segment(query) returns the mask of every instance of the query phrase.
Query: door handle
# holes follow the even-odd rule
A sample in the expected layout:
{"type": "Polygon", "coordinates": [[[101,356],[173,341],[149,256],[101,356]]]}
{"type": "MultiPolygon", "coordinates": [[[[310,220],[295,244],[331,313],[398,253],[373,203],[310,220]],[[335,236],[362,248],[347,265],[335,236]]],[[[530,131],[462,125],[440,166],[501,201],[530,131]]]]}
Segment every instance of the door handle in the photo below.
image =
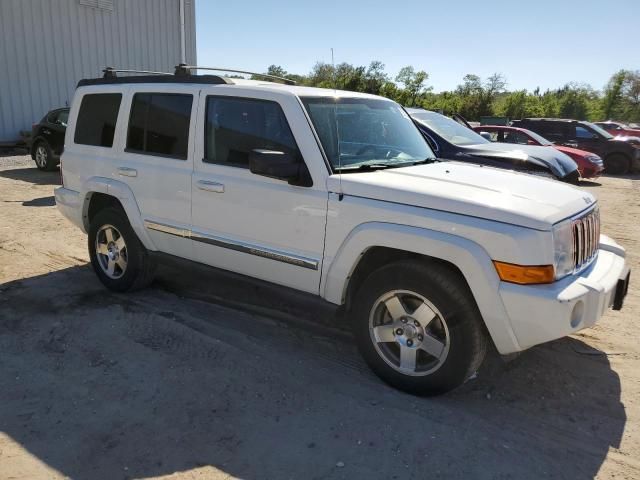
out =
{"type": "Polygon", "coordinates": [[[118,174],[122,176],[133,177],[137,177],[137,170],[132,168],[124,167],[120,167],[116,170],[118,170],[118,174]]]}
{"type": "Polygon", "coordinates": [[[198,189],[211,192],[218,193],[224,193],[224,185],[216,182],[204,180],[199,180],[196,184],[198,189]]]}

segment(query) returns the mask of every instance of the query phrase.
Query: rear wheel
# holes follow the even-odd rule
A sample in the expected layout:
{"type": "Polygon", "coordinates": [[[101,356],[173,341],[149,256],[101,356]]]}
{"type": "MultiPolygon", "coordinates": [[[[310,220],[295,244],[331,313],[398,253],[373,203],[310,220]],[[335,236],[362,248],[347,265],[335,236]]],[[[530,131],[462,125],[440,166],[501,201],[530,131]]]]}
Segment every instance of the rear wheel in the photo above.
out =
{"type": "Polygon", "coordinates": [[[89,229],[88,246],[92,265],[97,276],[106,287],[114,291],[121,292],[144,288],[151,283],[155,270],[155,266],[146,249],[139,240],[129,223],[124,212],[120,209],[109,207],[97,213],[92,221],[89,229]]]}
{"type": "Polygon", "coordinates": [[[413,394],[428,395],[443,393],[463,384],[479,367],[485,355],[488,341],[479,311],[466,284],[457,272],[442,264],[422,264],[415,261],[400,261],[381,268],[370,275],[358,290],[354,307],[354,329],[359,348],[365,360],[376,374],[392,386],[413,394]]]}
{"type": "Polygon", "coordinates": [[[628,173],[631,164],[630,160],[626,155],[618,153],[614,153],[606,157],[604,161],[605,167],[605,172],[607,173],[616,175],[628,173]]]}
{"type": "Polygon", "coordinates": [[[35,162],[38,169],[45,171],[51,171],[55,169],[58,163],[53,158],[52,152],[50,147],[46,141],[41,140],[35,145],[34,158],[35,162]]]}

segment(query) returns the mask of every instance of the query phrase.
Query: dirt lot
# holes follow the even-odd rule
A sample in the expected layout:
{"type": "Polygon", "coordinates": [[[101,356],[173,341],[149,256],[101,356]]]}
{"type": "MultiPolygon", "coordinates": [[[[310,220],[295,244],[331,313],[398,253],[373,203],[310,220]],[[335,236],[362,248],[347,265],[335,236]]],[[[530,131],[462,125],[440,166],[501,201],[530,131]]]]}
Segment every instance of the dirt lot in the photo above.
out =
{"type": "MultiPolygon", "coordinates": [[[[382,385],[363,365],[342,322],[321,304],[310,307],[303,299],[223,273],[211,274],[198,267],[178,265],[164,267],[152,289],[129,295],[112,295],[100,285],[87,263],[86,238],[56,212],[52,192],[60,173],[39,173],[25,157],[0,157],[0,479],[66,478],[88,479],[153,478],[209,479],[390,478],[640,478],[640,334],[636,326],[640,307],[640,290],[633,283],[623,312],[609,312],[596,327],[578,335],[529,350],[507,365],[492,358],[476,379],[449,395],[428,399],[413,398],[382,385]]],[[[600,197],[604,230],[627,247],[633,270],[640,272],[640,178],[607,178],[582,186],[600,197]]]]}

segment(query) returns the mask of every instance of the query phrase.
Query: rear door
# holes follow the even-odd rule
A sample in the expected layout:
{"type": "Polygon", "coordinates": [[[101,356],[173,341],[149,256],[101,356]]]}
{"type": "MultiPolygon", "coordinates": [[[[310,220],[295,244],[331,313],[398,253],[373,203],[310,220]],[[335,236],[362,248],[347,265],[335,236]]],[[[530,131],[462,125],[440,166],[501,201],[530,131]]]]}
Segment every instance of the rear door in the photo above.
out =
{"type": "Polygon", "coordinates": [[[191,241],[183,233],[189,230],[191,222],[191,177],[193,169],[192,153],[194,144],[193,133],[197,108],[197,90],[185,85],[162,84],[162,89],[152,86],[128,86],[118,122],[124,127],[119,130],[118,142],[119,154],[110,161],[110,175],[113,179],[126,183],[133,192],[146,227],[153,242],[160,251],[186,258],[192,259],[191,241]]]}
{"type": "Polygon", "coordinates": [[[250,92],[250,96],[236,97],[238,91],[215,87],[215,94],[201,94],[198,132],[192,188],[193,244],[195,258],[200,262],[312,293],[318,295],[324,244],[328,196],[326,185],[327,168],[297,97],[279,95],[268,91],[250,92]],[[249,169],[249,153],[254,149],[263,149],[288,153],[306,164],[313,181],[311,186],[293,186],[282,180],[253,174],[249,169]]]}

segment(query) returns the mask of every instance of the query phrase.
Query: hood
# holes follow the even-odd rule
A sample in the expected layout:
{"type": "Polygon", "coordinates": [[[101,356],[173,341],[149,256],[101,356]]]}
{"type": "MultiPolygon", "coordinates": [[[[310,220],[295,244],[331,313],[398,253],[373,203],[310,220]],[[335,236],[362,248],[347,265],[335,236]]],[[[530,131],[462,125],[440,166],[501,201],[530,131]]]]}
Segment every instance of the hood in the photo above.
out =
{"type": "Polygon", "coordinates": [[[609,140],[620,141],[634,145],[640,145],[640,137],[636,136],[623,135],[619,135],[609,140]]]}
{"type": "Polygon", "coordinates": [[[341,182],[337,173],[328,178],[328,187],[331,192],[426,208],[482,218],[540,230],[549,230],[553,224],[572,216],[590,207],[596,201],[592,195],[564,183],[527,174],[507,171],[495,168],[459,162],[447,161],[423,165],[367,172],[342,174],[341,182]]]}
{"type": "Polygon", "coordinates": [[[568,147],[563,145],[553,145],[552,149],[554,148],[570,156],[579,157],[593,157],[598,156],[594,153],[590,152],[576,148],[572,147],[568,147]]]}
{"type": "Polygon", "coordinates": [[[520,145],[497,143],[492,143],[464,146],[459,146],[461,151],[468,155],[496,160],[504,159],[517,166],[517,162],[528,163],[549,169],[556,177],[561,178],[576,170],[577,166],[571,157],[557,150],[551,146],[540,146],[520,145]]]}

